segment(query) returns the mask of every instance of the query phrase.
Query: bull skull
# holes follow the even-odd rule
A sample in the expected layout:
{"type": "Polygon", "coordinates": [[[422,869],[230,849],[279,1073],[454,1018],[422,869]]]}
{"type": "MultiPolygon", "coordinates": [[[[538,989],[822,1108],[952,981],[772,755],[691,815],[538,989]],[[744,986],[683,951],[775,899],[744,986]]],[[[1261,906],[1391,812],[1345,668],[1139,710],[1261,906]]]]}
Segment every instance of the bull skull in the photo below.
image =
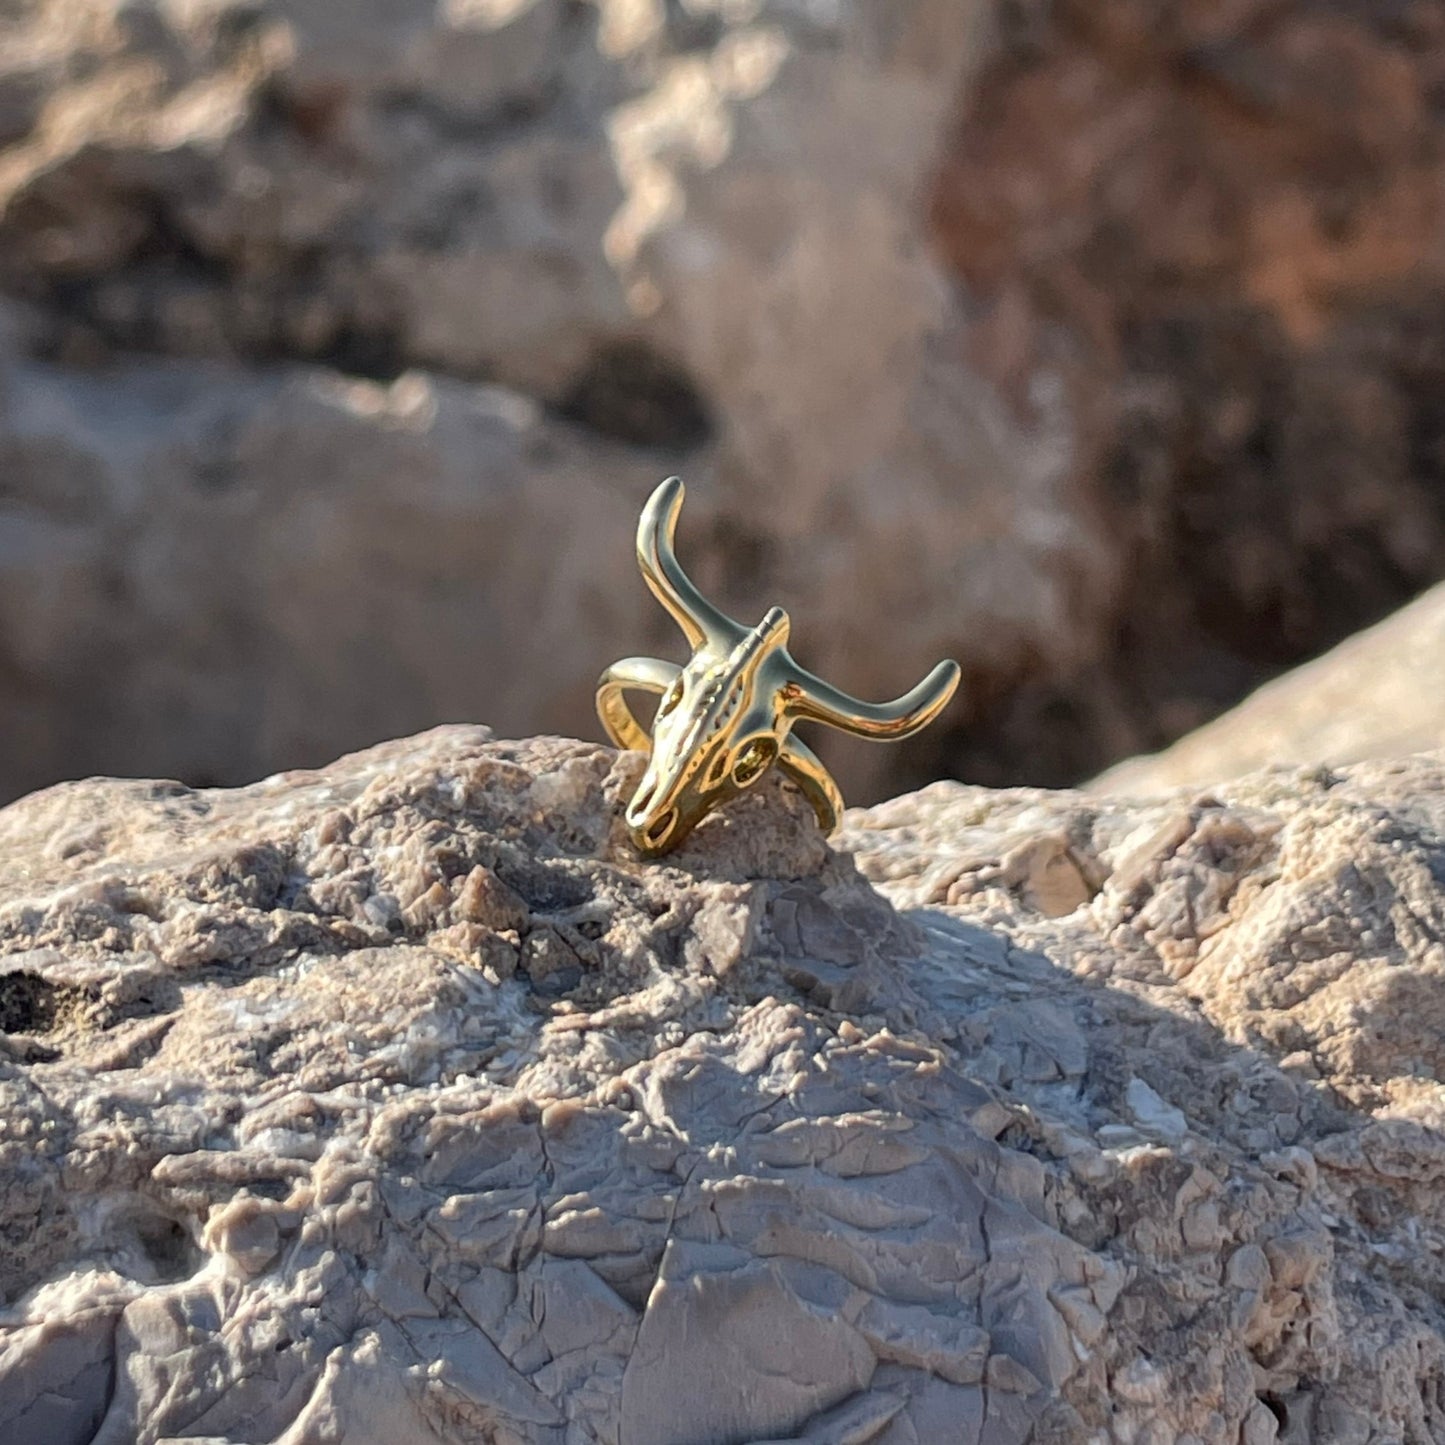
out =
{"type": "Polygon", "coordinates": [[[708,602],[685,575],[672,548],[684,493],[683,483],[674,476],[658,486],[642,512],[637,535],[638,560],[646,584],[681,628],[694,654],[684,666],[646,657],[625,658],[603,671],[597,690],[598,715],[614,745],[651,753],[647,768],[624,816],[640,852],[653,857],[675,848],[705,815],[757,783],[774,764],[808,797],[825,832],[833,831],[843,808],[841,793],[818,757],[791,733],[797,721],[818,721],[864,738],[898,740],[926,726],[951,699],[961,672],[955,661],[941,661],[919,685],[892,703],[872,704],[850,697],[801,668],[786,651],[791,621],[782,609],[773,606],[755,628],[744,628],[708,602]],[[624,695],[626,688],[661,695],[651,735],[638,723],[624,695]]]}

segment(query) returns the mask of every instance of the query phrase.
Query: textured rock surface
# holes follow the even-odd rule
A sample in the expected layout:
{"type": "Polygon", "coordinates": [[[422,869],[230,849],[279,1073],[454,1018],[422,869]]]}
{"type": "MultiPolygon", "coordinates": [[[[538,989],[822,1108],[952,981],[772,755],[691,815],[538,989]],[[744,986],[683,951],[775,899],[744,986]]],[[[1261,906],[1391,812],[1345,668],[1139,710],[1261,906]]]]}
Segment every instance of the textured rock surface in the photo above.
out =
{"type": "Polygon", "coordinates": [[[449,728],[232,792],[102,780],[64,785],[0,812],[0,1438],[68,1442],[311,1441],[780,1442],[1431,1441],[1445,1434],[1445,1312],[1440,1304],[1445,768],[1435,760],[1256,776],[1217,795],[1140,803],[940,785],[848,818],[849,857],[826,848],[800,800],[771,782],[663,866],[638,864],[616,816],[641,760],[566,740],[494,743],[481,728],[449,728]]]}
{"type": "Polygon", "coordinates": [[[1445,692],[1437,685],[1445,646],[1445,588],[1436,588],[1382,623],[1351,638],[1325,656],[1266,685],[1239,706],[1156,755],[1126,760],[1090,783],[1091,791],[1144,794],[1184,786],[1204,786],[1273,764],[1340,764],[1445,749],[1445,692]]]}
{"type": "Polygon", "coordinates": [[[824,741],[850,797],[876,796],[948,770],[981,781],[1070,781],[1179,735],[1268,675],[1377,617],[1445,569],[1440,516],[1437,159],[1430,18],[1417,7],[1125,5],[759,0],[365,0],[339,20],[321,0],[137,0],[120,7],[37,0],[0,16],[0,291],[14,307],[0,357],[0,796],[91,770],[234,781],[449,718],[484,716],[510,732],[587,731],[596,671],[667,637],[635,579],[626,536],[650,484],[679,469],[692,485],[684,549],[708,591],[749,618],[786,603],[812,666],[860,695],[892,696],[945,654],[967,669],[952,727],[890,751],[824,741]]]}

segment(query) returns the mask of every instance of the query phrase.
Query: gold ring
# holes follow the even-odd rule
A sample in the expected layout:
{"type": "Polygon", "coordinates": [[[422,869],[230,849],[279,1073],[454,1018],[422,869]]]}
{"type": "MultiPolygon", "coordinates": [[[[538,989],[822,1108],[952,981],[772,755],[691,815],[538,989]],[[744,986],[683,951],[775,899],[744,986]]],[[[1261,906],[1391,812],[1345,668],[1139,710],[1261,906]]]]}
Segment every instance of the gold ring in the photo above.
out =
{"type": "Polygon", "coordinates": [[[675,848],[707,814],[754,785],[774,764],[807,795],[825,832],[835,829],[843,807],[840,791],[817,755],[791,733],[796,721],[818,721],[858,736],[881,740],[902,739],[927,725],[944,708],[957,687],[961,670],[954,661],[941,661],[919,685],[891,703],[873,704],[850,697],[798,666],[786,649],[791,624],[784,610],[774,606],[755,628],[745,628],[709,603],[689,580],[677,560],[672,544],[685,491],[675,476],[659,485],[643,510],[637,534],[638,563],[649,588],[681,628],[693,653],[685,666],[647,657],[628,657],[605,669],[597,684],[597,711],[610,740],[619,747],[650,753],[648,765],[624,816],[639,851],[653,857],[675,848]],[[650,734],[637,719],[624,695],[630,689],[661,697],[650,734]]]}

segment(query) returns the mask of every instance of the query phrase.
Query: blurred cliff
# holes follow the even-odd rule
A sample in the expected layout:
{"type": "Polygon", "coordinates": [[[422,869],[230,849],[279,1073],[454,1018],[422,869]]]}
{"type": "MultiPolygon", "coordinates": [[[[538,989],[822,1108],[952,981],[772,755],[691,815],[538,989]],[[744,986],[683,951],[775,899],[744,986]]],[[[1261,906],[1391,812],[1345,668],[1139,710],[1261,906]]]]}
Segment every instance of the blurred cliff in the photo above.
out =
{"type": "Polygon", "coordinates": [[[641,500],[670,471],[689,481],[679,549],[701,586],[742,617],[787,605],[800,661],[858,695],[894,696],[948,654],[966,673],[948,723],[896,750],[822,740],[853,802],[949,772],[987,783],[1076,781],[1124,755],[1164,745],[1274,674],[1387,613],[1445,572],[1445,11],[1362,0],[887,0],[129,0],[9,0],[0,25],[0,796],[95,770],[234,782],[450,718],[598,736],[590,699],[597,671],[620,654],[679,649],[636,574],[630,542],[641,500]]]}

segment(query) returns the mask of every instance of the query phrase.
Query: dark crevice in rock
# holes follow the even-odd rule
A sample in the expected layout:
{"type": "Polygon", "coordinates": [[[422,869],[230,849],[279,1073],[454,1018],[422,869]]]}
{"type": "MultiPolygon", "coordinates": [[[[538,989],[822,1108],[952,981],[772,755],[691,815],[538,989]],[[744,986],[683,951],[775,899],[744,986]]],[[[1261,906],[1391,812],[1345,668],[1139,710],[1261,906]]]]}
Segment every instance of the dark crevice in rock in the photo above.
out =
{"type": "Polygon", "coordinates": [[[77,1010],[88,1006],[91,1001],[82,991],[54,984],[32,973],[16,972],[0,975],[0,1033],[29,1033],[42,1034],[64,1024],[77,1010]]]}
{"type": "Polygon", "coordinates": [[[562,416],[602,434],[635,445],[682,450],[702,446],[712,434],[712,424],[700,392],[678,365],[640,341],[623,340],[606,343],[598,347],[561,397],[557,407],[562,416]]]}
{"type": "Polygon", "coordinates": [[[391,94],[379,107],[380,117],[393,123],[400,119],[420,119],[440,140],[455,144],[478,145],[495,143],[536,124],[561,97],[561,87],[554,82],[530,92],[503,97],[494,107],[483,113],[474,115],[459,114],[425,95],[413,92],[391,94]]]}
{"type": "MultiPolygon", "coordinates": [[[[177,286],[176,268],[169,265],[128,268],[110,277],[53,286],[44,297],[48,321],[33,350],[36,359],[58,365],[87,368],[122,359],[168,359],[195,354],[258,365],[306,362],[372,381],[394,382],[409,366],[400,338],[399,324],[364,324],[351,315],[313,335],[301,323],[308,299],[320,293],[319,271],[302,262],[279,290],[259,291],[231,273],[195,273],[195,294],[203,296],[215,333],[195,344],[170,334],[159,320],[165,299],[177,286]]],[[[201,478],[223,491],[226,475],[217,462],[215,473],[201,478]]]]}
{"type": "Polygon", "coordinates": [[[205,1264],[206,1257],[196,1244],[185,1224],[142,1198],[133,1198],[107,1218],[105,1229],[107,1252],[120,1271],[148,1284],[174,1283],[191,1277],[205,1264]]]}
{"type": "Polygon", "coordinates": [[[307,361],[371,379],[392,380],[407,368],[399,323],[374,292],[363,309],[320,305],[335,285],[329,279],[345,263],[344,244],[292,244],[267,267],[258,269],[255,257],[217,248],[217,243],[199,235],[178,207],[176,196],[213,192],[217,179],[194,154],[175,161],[195,174],[146,174],[144,157],[97,149],[63,162],[7,207],[0,243],[0,289],[36,305],[43,320],[32,340],[36,357],[56,364],[85,367],[111,360],[117,352],[163,357],[198,355],[256,363],[307,361]]]}

